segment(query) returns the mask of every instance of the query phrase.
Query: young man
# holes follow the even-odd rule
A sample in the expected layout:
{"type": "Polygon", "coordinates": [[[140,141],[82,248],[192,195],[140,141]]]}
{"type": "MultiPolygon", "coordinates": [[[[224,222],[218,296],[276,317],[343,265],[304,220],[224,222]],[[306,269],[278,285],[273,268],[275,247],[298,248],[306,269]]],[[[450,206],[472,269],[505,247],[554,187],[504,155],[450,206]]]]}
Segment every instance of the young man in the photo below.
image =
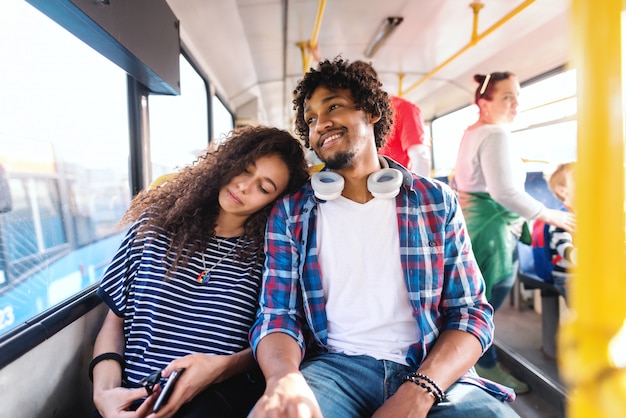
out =
{"type": "Polygon", "coordinates": [[[327,179],[319,182],[314,178],[296,193],[278,202],[270,215],[266,237],[266,261],[259,313],[251,331],[251,345],[266,378],[266,391],[251,413],[251,417],[410,417],[425,417],[432,411],[438,417],[478,416],[485,417],[513,417],[518,416],[502,401],[515,399],[512,390],[481,379],[472,370],[473,365],[493,339],[492,308],[484,298],[484,284],[473,256],[460,209],[452,191],[444,184],[411,174],[405,168],[376,155],[390,127],[391,110],[388,96],[367,63],[339,60],[320,62],[318,69],[308,72],[295,90],[296,131],[326,165],[322,173],[327,179]],[[318,187],[344,183],[335,194],[318,187]]]}

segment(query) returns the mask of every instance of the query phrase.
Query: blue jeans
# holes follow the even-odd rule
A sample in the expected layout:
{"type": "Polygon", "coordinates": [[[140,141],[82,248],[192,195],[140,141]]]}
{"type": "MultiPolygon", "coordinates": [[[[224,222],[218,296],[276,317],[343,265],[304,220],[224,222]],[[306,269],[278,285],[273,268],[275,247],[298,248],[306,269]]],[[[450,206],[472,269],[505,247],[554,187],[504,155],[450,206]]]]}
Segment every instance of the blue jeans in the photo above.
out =
{"type": "MultiPolygon", "coordinates": [[[[342,354],[319,354],[303,362],[301,368],[302,373],[315,395],[325,418],[355,418],[370,417],[389,398],[394,394],[402,383],[402,377],[413,370],[408,367],[391,361],[377,360],[368,356],[350,356],[342,354]]],[[[461,418],[465,417],[506,418],[519,417],[509,406],[493,397],[478,387],[471,384],[456,383],[446,390],[446,400],[438,405],[433,406],[428,415],[429,418],[461,418]]]]}

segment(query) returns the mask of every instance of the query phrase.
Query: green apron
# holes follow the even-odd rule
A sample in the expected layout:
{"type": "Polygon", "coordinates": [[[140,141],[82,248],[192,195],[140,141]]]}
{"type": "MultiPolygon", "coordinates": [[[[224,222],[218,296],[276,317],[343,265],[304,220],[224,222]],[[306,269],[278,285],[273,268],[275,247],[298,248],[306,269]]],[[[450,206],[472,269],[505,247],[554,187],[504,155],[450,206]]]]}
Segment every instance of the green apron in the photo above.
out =
{"type": "MultiPolygon", "coordinates": [[[[458,192],[459,202],[465,218],[474,254],[485,281],[486,287],[486,297],[490,301],[493,286],[502,280],[508,278],[514,274],[513,267],[513,256],[517,240],[513,234],[511,225],[521,220],[520,216],[497,203],[488,193],[480,192],[471,193],[467,192],[458,192]]],[[[521,240],[525,242],[530,236],[528,226],[524,223],[521,240]]]]}

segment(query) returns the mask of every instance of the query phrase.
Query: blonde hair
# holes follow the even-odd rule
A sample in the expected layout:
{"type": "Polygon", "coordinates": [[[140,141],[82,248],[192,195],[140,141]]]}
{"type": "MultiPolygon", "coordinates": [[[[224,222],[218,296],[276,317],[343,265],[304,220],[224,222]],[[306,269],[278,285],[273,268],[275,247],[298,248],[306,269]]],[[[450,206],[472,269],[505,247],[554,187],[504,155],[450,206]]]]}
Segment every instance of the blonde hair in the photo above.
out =
{"type": "Polygon", "coordinates": [[[550,176],[548,180],[548,185],[551,191],[560,201],[564,201],[564,197],[557,190],[557,186],[567,186],[567,174],[571,172],[573,173],[575,168],[575,162],[569,162],[565,163],[559,164],[555,170],[550,176]]]}

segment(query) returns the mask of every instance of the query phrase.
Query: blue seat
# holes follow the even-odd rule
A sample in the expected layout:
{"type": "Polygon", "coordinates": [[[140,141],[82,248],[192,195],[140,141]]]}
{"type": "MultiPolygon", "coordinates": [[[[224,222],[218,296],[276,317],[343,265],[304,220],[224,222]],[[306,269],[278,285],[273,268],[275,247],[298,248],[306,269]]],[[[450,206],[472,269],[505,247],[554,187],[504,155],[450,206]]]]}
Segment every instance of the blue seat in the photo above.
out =
{"type": "MultiPolygon", "coordinates": [[[[556,335],[558,328],[560,318],[559,307],[559,294],[556,288],[552,284],[547,282],[537,275],[535,271],[533,254],[531,246],[518,242],[517,247],[517,254],[519,262],[517,276],[519,283],[523,284],[525,289],[540,289],[541,293],[542,325],[542,351],[549,357],[556,358],[556,335]]],[[[527,176],[525,187],[527,192],[550,208],[559,208],[562,204],[551,192],[543,175],[541,172],[530,172],[527,176]]]]}
{"type": "Polygon", "coordinates": [[[525,183],[525,191],[536,199],[542,202],[546,207],[556,209],[560,208],[562,204],[552,193],[550,190],[542,172],[528,172],[525,183]]]}
{"type": "Polygon", "coordinates": [[[517,250],[519,263],[518,270],[518,278],[520,282],[525,284],[527,288],[544,290],[559,293],[551,283],[547,282],[535,272],[534,259],[531,246],[520,242],[517,243],[517,250]]]}

